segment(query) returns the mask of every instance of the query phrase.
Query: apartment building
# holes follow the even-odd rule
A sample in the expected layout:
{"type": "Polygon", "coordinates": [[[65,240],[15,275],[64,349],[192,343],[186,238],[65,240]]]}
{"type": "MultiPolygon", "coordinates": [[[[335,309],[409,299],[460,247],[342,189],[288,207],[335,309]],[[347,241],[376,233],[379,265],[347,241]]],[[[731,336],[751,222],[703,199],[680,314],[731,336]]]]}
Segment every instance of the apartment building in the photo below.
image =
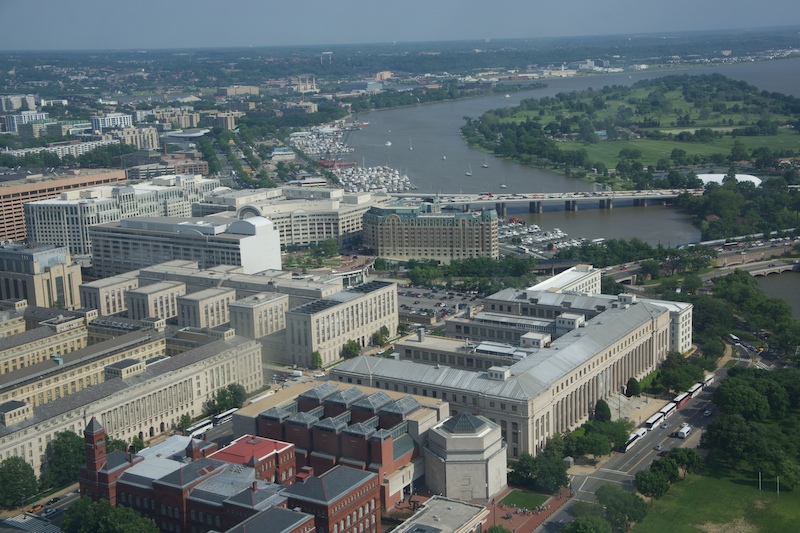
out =
{"type": "Polygon", "coordinates": [[[198,175],[174,175],[155,178],[149,182],[132,185],[96,187],[84,190],[64,192],[57,198],[27,203],[24,208],[29,239],[35,242],[66,246],[74,256],[92,254],[89,227],[134,217],[161,216],[184,217],[191,213],[191,205],[220,185],[218,180],[202,178],[198,175]]]}
{"type": "Polygon", "coordinates": [[[101,277],[112,276],[174,260],[196,261],[202,269],[220,265],[241,266],[244,273],[249,274],[271,270],[281,270],[280,236],[270,221],[261,217],[225,222],[207,219],[168,217],[142,217],[92,226],[89,230],[95,273],[101,277]]]}
{"type": "Polygon", "coordinates": [[[5,117],[6,131],[14,133],[18,132],[19,126],[32,122],[46,120],[49,118],[49,114],[45,112],[40,112],[33,110],[29,110],[13,115],[6,115],[5,117]]]}
{"type": "Polygon", "coordinates": [[[56,198],[63,192],[100,186],[123,184],[127,179],[124,170],[103,170],[99,171],[75,170],[58,175],[52,174],[28,174],[24,170],[19,174],[0,177],[0,241],[16,241],[25,240],[28,236],[25,222],[24,205],[28,203],[46,199],[56,198]]]}
{"type": "Polygon", "coordinates": [[[356,340],[363,348],[371,342],[371,336],[385,326],[392,335],[396,332],[398,323],[397,292],[397,283],[375,280],[289,310],[286,314],[287,349],[283,354],[274,354],[283,362],[305,366],[312,366],[312,353],[319,352],[322,357],[323,365],[328,365],[340,359],[343,346],[350,340],[356,340]]]}
{"type": "Polygon", "coordinates": [[[98,131],[102,131],[106,129],[131,127],[133,124],[133,119],[132,115],[120,113],[110,113],[105,115],[91,116],[90,118],[92,129],[98,131]]]}
{"type": "Polygon", "coordinates": [[[117,139],[110,139],[94,140],[82,142],[78,140],[49,143],[44,147],[28,148],[13,150],[0,151],[0,154],[5,154],[20,158],[24,157],[29,154],[33,154],[43,152],[48,152],[56,155],[60,158],[69,155],[76,158],[97,148],[110,145],[115,145],[121,142],[117,139]]]}
{"type": "Polygon", "coordinates": [[[413,259],[431,259],[446,263],[453,260],[479,257],[498,258],[499,254],[497,212],[493,210],[464,213],[443,213],[437,201],[416,206],[394,205],[373,207],[363,216],[363,245],[379,257],[402,261],[413,259]]]}
{"type": "Polygon", "coordinates": [[[231,288],[215,288],[202,290],[181,296],[177,298],[178,311],[177,316],[179,327],[207,328],[214,328],[230,322],[229,307],[236,298],[236,290],[231,288]]]}
{"type": "Polygon", "coordinates": [[[0,246],[0,300],[19,299],[27,300],[32,305],[44,307],[58,307],[68,309],[80,306],[79,287],[82,282],[81,266],[72,260],[66,248],[51,245],[29,246],[7,244],[0,246]]]}

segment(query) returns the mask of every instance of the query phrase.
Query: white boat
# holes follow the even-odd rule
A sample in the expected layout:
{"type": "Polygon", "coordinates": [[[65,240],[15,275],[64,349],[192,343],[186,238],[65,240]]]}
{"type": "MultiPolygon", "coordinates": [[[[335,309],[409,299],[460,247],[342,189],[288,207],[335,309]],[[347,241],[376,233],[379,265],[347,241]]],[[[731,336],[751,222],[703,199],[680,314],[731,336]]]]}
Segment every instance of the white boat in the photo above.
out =
{"type": "Polygon", "coordinates": [[[483,169],[484,168],[488,168],[488,156],[486,156],[484,164],[482,164],[483,169]]]}
{"type": "Polygon", "coordinates": [[[466,173],[466,176],[472,176],[472,173],[471,164],[469,165],[469,169],[466,173]]]}
{"type": "Polygon", "coordinates": [[[500,183],[499,188],[503,188],[503,189],[507,188],[507,185],[503,184],[501,184],[500,183]]]}
{"type": "Polygon", "coordinates": [[[392,145],[391,141],[386,141],[385,145],[387,146],[391,146],[392,145]]]}
{"type": "Polygon", "coordinates": [[[446,156],[442,156],[442,160],[446,160],[446,156]]]}
{"type": "Polygon", "coordinates": [[[510,98],[510,94],[506,94],[505,97],[506,98],[510,98]]]}
{"type": "Polygon", "coordinates": [[[411,141],[410,139],[409,146],[409,150],[413,150],[413,146],[411,141]]]}

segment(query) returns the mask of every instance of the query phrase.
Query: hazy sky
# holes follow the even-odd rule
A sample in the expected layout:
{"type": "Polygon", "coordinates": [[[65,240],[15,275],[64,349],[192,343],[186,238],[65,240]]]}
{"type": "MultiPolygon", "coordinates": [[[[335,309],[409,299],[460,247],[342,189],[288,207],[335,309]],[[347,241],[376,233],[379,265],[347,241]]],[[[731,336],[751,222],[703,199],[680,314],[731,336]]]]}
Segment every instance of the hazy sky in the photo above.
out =
{"type": "Polygon", "coordinates": [[[71,49],[135,49],[359,43],[519,38],[767,27],[800,24],[800,1],[794,0],[492,0],[131,0],[0,0],[0,50],[71,49]]]}

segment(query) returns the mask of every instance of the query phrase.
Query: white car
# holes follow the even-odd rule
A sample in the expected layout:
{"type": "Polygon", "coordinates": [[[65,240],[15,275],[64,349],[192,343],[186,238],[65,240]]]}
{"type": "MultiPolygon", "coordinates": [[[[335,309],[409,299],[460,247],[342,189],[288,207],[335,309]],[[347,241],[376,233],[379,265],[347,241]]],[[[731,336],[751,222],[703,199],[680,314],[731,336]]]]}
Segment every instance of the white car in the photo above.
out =
{"type": "Polygon", "coordinates": [[[312,377],[319,378],[325,377],[325,372],[320,372],[313,375],[315,376],[312,377]]]}
{"type": "Polygon", "coordinates": [[[710,410],[706,410],[703,412],[703,416],[705,417],[709,417],[712,416],[712,411],[710,410]]]}

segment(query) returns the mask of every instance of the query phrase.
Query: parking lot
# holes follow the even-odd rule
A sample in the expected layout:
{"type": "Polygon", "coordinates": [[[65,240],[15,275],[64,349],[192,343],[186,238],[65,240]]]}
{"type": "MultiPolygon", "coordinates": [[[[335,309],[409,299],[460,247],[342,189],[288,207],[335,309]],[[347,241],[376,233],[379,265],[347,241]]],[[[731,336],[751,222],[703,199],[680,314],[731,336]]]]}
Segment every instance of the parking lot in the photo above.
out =
{"type": "Polygon", "coordinates": [[[398,300],[399,310],[403,318],[413,322],[428,323],[432,321],[437,322],[456,315],[465,313],[471,307],[481,304],[477,294],[433,289],[407,288],[398,291],[398,300]]]}

